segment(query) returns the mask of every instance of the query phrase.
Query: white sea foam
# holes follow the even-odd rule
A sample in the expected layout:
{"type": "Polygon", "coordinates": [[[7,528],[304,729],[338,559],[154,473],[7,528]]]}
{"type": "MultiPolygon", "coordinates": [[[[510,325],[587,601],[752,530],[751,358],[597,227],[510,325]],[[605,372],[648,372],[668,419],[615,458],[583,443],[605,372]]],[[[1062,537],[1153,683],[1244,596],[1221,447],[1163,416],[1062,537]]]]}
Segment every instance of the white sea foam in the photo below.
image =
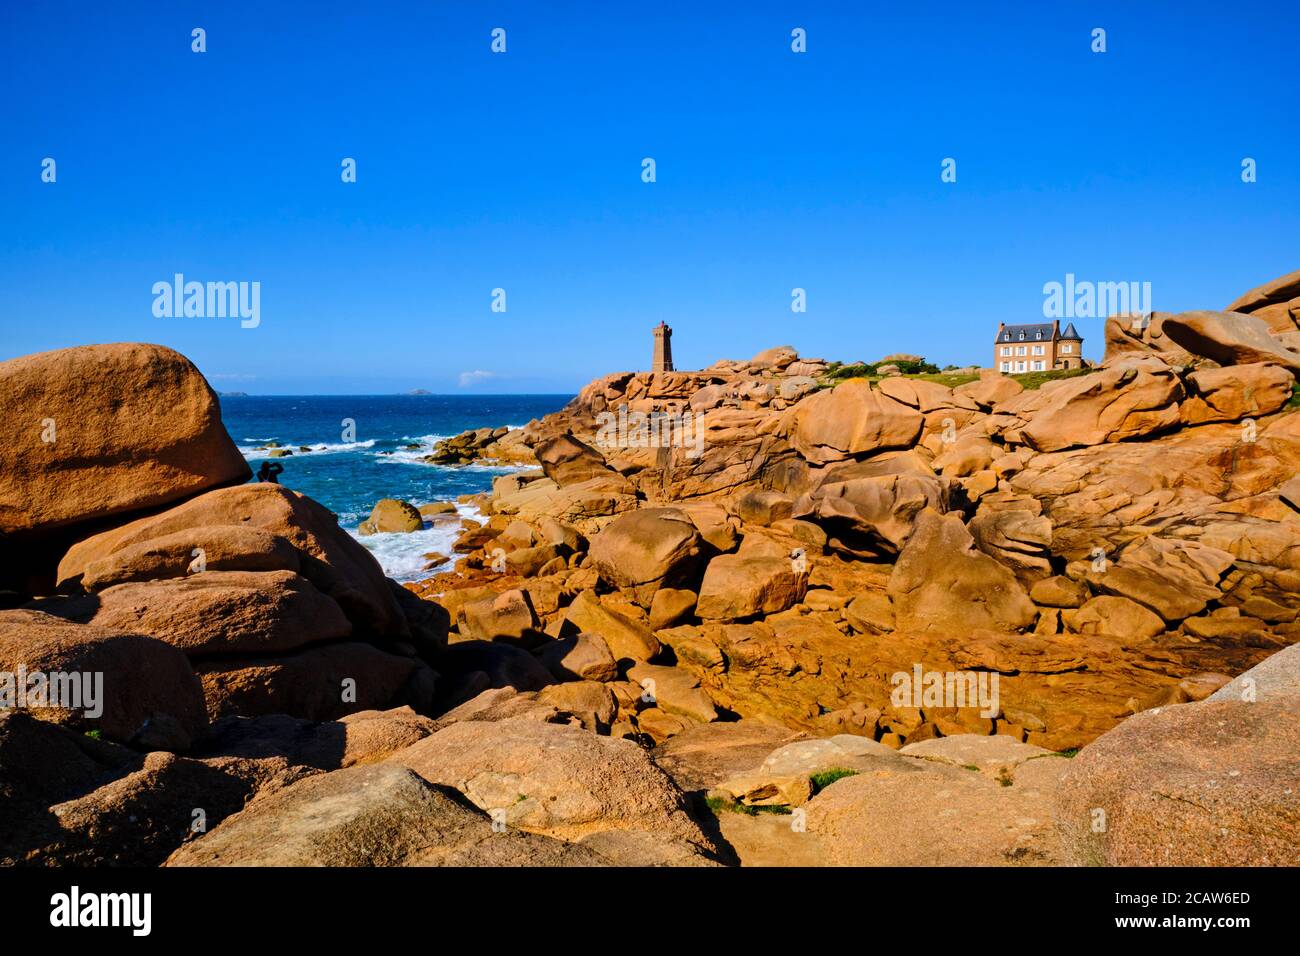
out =
{"type": "Polygon", "coordinates": [[[408,464],[430,464],[421,460],[435,451],[435,443],[449,436],[441,435],[424,435],[420,436],[404,436],[399,440],[405,444],[419,444],[417,449],[399,448],[389,452],[376,452],[374,456],[382,461],[397,462],[408,464]]]}
{"type": "MultiPolygon", "coordinates": [[[[346,530],[375,555],[386,575],[399,582],[409,582],[421,580],[452,568],[454,559],[451,546],[461,532],[459,524],[449,527],[426,527],[421,530],[407,533],[380,533],[362,536],[353,527],[346,530]],[[427,569],[428,559],[424,556],[432,551],[448,555],[450,559],[446,564],[427,569]]],[[[473,505],[457,504],[457,514],[461,517],[482,520],[482,513],[473,505]]]]}
{"type": "MultiPolygon", "coordinates": [[[[300,443],[282,442],[277,448],[292,451],[293,455],[280,457],[301,457],[318,455],[343,453],[372,448],[375,443],[374,438],[363,442],[343,443],[300,443]]],[[[247,460],[267,458],[271,449],[253,446],[239,446],[239,450],[247,460]]]]}

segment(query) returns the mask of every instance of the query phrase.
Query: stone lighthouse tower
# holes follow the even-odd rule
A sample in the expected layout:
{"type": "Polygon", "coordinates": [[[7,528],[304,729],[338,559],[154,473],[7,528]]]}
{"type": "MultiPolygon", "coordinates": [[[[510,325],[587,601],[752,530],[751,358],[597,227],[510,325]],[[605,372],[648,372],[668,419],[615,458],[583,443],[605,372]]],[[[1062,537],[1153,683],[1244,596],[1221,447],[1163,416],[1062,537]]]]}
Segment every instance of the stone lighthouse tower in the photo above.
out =
{"type": "Polygon", "coordinates": [[[671,349],[671,341],[672,329],[661,321],[659,325],[653,329],[654,339],[653,361],[651,370],[653,373],[674,371],[671,349]]]}

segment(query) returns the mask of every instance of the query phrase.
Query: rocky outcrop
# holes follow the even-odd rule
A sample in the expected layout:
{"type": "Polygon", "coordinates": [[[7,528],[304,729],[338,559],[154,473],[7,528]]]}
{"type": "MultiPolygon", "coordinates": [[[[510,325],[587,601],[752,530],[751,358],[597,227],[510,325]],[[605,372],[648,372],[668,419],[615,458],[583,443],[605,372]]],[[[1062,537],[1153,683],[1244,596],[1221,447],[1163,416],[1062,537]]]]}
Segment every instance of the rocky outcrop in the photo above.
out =
{"type": "MultiPolygon", "coordinates": [[[[406,589],[386,580],[369,554],[317,503],[274,485],[205,489],[41,544],[59,565],[57,596],[19,584],[8,658],[165,676],[166,685],[122,688],[97,725],[71,708],[0,721],[0,798],[10,798],[28,838],[0,840],[3,859],[154,863],[489,864],[913,863],[1032,864],[1098,859],[1146,862],[1171,841],[1232,862],[1254,861],[1245,838],[1208,847],[1214,826],[1261,833],[1289,779],[1272,755],[1289,750],[1291,666],[1268,657],[1300,640],[1300,424],[1282,320],[1295,296],[1282,281],[1257,293],[1230,322],[1201,323],[1209,344],[1181,334],[1185,316],[1113,320],[1103,367],[1030,377],[904,374],[920,357],[899,356],[890,375],[801,358],[787,346],[697,372],[619,373],[591,382],[567,408],[516,430],[476,429],[438,447],[446,463],[512,457],[541,467],[498,476],[487,493],[424,513],[397,502],[375,513],[374,530],[421,527],[425,518],[460,535],[431,578],[406,589]],[[1216,803],[1196,757],[1204,737],[1252,774],[1233,805],[1216,803]],[[998,680],[997,698],[966,701],[895,693],[927,672],[998,680]],[[645,442],[610,433],[607,412],[638,421],[689,413],[692,427],[645,442]],[[1090,801],[1120,808],[1108,838],[1069,830],[1090,801]],[[211,809],[209,833],[197,837],[172,819],[202,798],[211,809]],[[64,762],[49,780],[34,772],[41,747],[64,762]],[[1151,793],[1202,805],[1160,813],[1151,793]],[[1064,849],[1049,812],[1068,770],[1061,797],[1064,849]],[[1195,707],[1205,719],[1154,724],[1195,707]],[[783,813],[808,824],[794,835],[783,813]]],[[[1259,843],[1271,861],[1294,835],[1276,828],[1259,843]]]]}
{"type": "Polygon", "coordinates": [[[1048,383],[1041,388],[997,407],[997,412],[1014,417],[1014,422],[1000,431],[1010,441],[1022,443],[1040,452],[1129,440],[1165,430],[1179,423],[1179,403],[1185,395],[1181,381],[1165,363],[1149,359],[1117,364],[1085,376],[1048,383]]]}

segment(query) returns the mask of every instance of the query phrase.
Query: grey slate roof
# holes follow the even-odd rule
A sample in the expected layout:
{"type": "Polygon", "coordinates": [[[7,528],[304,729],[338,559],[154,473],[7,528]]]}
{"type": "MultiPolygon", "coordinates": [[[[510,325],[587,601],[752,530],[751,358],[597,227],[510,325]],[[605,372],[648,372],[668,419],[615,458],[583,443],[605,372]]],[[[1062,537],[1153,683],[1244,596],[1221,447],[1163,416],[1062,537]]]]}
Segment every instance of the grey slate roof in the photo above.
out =
{"type": "Polygon", "coordinates": [[[1017,325],[1006,325],[998,335],[996,340],[998,343],[1051,341],[1053,326],[1050,322],[1041,324],[1017,325]]]}
{"type": "Polygon", "coordinates": [[[1082,337],[1077,333],[1072,323],[1068,323],[1060,338],[1064,340],[1073,340],[1082,341],[1082,337]]]}

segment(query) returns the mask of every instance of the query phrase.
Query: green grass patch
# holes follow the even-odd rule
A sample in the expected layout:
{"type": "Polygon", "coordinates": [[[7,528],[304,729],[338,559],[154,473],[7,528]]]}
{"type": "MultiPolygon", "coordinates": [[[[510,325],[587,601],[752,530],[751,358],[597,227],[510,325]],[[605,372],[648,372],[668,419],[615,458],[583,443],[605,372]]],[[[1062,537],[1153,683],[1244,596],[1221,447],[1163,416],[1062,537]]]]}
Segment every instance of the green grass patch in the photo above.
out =
{"type": "Polygon", "coordinates": [[[1291,397],[1285,408],[1292,409],[1300,408],[1300,381],[1293,383],[1293,389],[1291,397]]]}
{"type": "Polygon", "coordinates": [[[1095,369],[1087,368],[1078,369],[1059,369],[1010,375],[1027,390],[1034,390],[1039,388],[1044,384],[1048,382],[1069,379],[1092,373],[1095,369]]]}
{"type": "Polygon", "coordinates": [[[84,736],[98,741],[103,739],[102,731],[98,729],[92,729],[84,733],[84,736]]]}
{"type": "Polygon", "coordinates": [[[832,768],[827,770],[813,774],[810,778],[813,794],[815,795],[837,780],[857,775],[858,771],[845,768],[832,768]]]}
{"type": "Polygon", "coordinates": [[[705,801],[706,805],[716,816],[724,812],[731,812],[753,817],[764,813],[768,814],[787,815],[791,814],[789,808],[780,806],[751,806],[735,801],[731,801],[718,797],[707,797],[705,801]]]}

